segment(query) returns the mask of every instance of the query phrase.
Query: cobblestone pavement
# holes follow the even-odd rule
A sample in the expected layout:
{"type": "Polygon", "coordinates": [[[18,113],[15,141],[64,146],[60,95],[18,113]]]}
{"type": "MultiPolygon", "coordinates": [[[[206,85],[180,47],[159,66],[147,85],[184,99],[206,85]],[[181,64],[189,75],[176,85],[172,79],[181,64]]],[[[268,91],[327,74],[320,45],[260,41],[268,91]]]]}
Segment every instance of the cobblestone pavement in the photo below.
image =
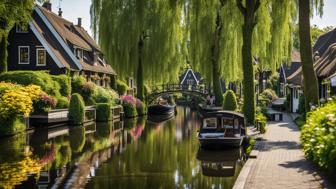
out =
{"type": "Polygon", "coordinates": [[[258,141],[256,147],[259,151],[257,158],[250,171],[245,186],[246,189],[298,189],[322,188],[320,178],[316,173],[312,164],[304,158],[304,154],[300,147],[299,139],[300,133],[296,125],[292,121],[288,114],[284,114],[284,118],[283,122],[270,122],[267,127],[267,132],[264,136],[262,141],[258,141]]]}

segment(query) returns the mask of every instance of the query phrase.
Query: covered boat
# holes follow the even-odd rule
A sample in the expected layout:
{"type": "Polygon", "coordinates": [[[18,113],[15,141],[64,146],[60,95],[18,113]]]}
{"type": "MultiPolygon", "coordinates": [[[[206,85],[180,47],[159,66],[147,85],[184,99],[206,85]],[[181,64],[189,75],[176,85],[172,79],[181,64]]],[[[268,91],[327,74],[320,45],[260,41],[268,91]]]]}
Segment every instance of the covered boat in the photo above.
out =
{"type": "Polygon", "coordinates": [[[157,116],[165,117],[163,118],[168,119],[174,116],[176,111],[176,106],[173,102],[170,96],[165,96],[167,97],[160,98],[157,103],[158,104],[155,104],[148,106],[148,115],[152,117],[154,116],[158,117],[157,116]]]}
{"type": "Polygon", "coordinates": [[[243,114],[231,111],[217,111],[213,112],[209,112],[202,115],[202,123],[200,131],[198,135],[199,140],[202,148],[203,147],[237,147],[241,146],[243,141],[246,136],[245,118],[244,118],[243,114]]]}

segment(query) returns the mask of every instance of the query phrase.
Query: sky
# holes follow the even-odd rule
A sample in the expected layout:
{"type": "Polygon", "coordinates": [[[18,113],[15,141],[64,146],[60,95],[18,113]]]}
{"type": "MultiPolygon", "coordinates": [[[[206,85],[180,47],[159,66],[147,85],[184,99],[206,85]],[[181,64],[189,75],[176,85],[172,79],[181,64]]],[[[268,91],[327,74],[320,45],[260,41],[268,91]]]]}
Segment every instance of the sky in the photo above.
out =
{"type": "MultiPolygon", "coordinates": [[[[92,33],[90,27],[90,12],[91,0],[51,0],[53,12],[58,12],[59,2],[63,11],[63,17],[72,22],[77,23],[77,18],[80,17],[82,18],[82,24],[84,28],[88,31],[88,33],[92,35],[92,33]]],[[[336,26],[336,0],[325,0],[324,14],[323,15],[321,19],[319,16],[314,16],[314,17],[311,22],[312,25],[316,25],[321,28],[323,28],[327,26],[336,26]]]]}

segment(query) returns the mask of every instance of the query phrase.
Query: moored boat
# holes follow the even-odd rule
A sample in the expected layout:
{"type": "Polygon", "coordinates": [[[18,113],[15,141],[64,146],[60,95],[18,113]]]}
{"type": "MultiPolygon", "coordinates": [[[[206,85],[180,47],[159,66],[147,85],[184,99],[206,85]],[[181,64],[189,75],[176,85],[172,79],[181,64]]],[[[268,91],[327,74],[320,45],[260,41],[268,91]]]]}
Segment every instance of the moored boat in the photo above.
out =
{"type": "Polygon", "coordinates": [[[215,111],[213,112],[204,113],[202,117],[202,123],[200,131],[198,135],[199,140],[202,148],[215,147],[213,148],[222,147],[237,147],[241,146],[243,141],[246,136],[245,117],[241,114],[236,112],[230,111],[215,111]]]}

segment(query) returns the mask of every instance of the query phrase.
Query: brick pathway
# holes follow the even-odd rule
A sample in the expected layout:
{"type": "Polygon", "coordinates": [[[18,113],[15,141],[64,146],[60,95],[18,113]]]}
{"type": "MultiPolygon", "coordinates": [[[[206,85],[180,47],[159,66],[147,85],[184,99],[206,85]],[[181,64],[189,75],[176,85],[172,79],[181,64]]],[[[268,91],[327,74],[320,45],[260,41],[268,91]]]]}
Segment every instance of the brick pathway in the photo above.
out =
{"type": "Polygon", "coordinates": [[[297,189],[322,188],[318,178],[314,176],[316,174],[313,165],[304,158],[304,154],[300,148],[299,139],[300,133],[296,125],[292,121],[288,114],[284,114],[284,122],[272,122],[268,124],[267,131],[264,137],[265,140],[258,142],[256,147],[260,151],[257,158],[252,166],[246,181],[245,186],[246,189],[297,189]]]}

